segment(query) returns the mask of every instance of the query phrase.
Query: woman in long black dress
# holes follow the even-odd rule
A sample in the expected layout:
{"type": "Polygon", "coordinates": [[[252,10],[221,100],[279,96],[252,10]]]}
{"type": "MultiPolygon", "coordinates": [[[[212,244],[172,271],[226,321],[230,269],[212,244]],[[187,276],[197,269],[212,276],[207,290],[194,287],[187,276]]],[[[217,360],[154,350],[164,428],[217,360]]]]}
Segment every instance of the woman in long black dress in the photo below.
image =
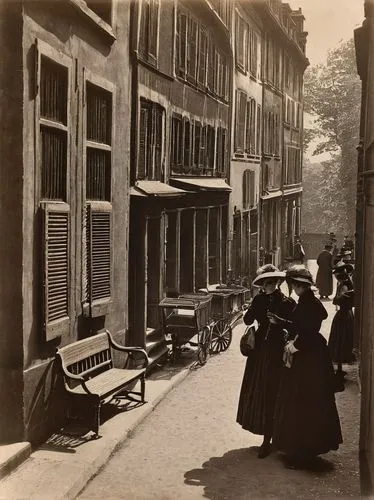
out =
{"type": "Polygon", "coordinates": [[[285,351],[287,365],[282,369],[282,373],[275,416],[273,443],[277,449],[286,453],[289,467],[302,467],[319,454],[324,454],[331,450],[337,450],[342,441],[340,423],[335,401],[334,370],[325,338],[319,333],[322,321],[327,318],[327,311],[311,290],[313,280],[309,271],[303,266],[294,266],[286,272],[286,279],[299,298],[297,305],[292,314],[291,323],[282,320],[278,315],[272,319],[287,327],[292,339],[286,344],[285,351]]]}
{"type": "Polygon", "coordinates": [[[338,307],[338,309],[333,319],[328,345],[333,362],[337,363],[337,375],[343,376],[345,374],[342,369],[342,363],[351,363],[354,359],[353,350],[354,328],[354,315],[352,310],[354,303],[354,289],[350,274],[353,270],[353,265],[346,263],[340,262],[334,267],[333,272],[337,279],[338,283],[336,293],[332,303],[338,307]]]}
{"type": "Polygon", "coordinates": [[[264,458],[271,452],[271,442],[273,427],[274,411],[280,373],[282,366],[282,359],[284,344],[284,335],[282,330],[279,326],[271,324],[267,315],[269,311],[276,313],[285,318],[289,318],[295,306],[293,299],[287,297],[279,290],[279,284],[285,279],[285,273],[280,272],[275,266],[268,264],[258,270],[253,285],[261,287],[260,291],[253,299],[249,308],[243,318],[245,324],[250,325],[257,319],[259,327],[255,335],[255,346],[247,360],[240,395],[237,416],[237,421],[244,429],[256,434],[265,436],[259,451],[259,458],[264,458]]]}

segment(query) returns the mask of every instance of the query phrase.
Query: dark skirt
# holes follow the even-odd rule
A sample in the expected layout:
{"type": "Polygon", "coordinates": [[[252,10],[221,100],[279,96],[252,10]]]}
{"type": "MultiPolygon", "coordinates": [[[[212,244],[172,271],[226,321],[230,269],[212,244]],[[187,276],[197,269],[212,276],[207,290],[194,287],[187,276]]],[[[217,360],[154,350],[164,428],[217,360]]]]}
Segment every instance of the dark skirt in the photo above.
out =
{"type": "Polygon", "coordinates": [[[247,360],[241,388],[237,416],[237,421],[243,428],[255,434],[262,435],[272,430],[276,400],[279,384],[280,373],[282,368],[282,361],[283,345],[281,340],[273,337],[262,341],[260,346],[252,351],[247,360]]]}
{"type": "Polygon", "coordinates": [[[345,310],[341,309],[335,313],[332,323],[331,330],[328,344],[332,360],[337,363],[349,363],[354,361],[353,349],[354,335],[354,315],[352,309],[347,309],[345,310]]]}
{"type": "Polygon", "coordinates": [[[337,450],[342,442],[342,437],[340,423],[335,401],[334,386],[334,370],[325,340],[321,335],[318,344],[307,350],[298,352],[294,355],[291,368],[282,368],[282,373],[275,415],[273,443],[276,449],[294,456],[314,456],[326,453],[331,450],[337,450]]]}

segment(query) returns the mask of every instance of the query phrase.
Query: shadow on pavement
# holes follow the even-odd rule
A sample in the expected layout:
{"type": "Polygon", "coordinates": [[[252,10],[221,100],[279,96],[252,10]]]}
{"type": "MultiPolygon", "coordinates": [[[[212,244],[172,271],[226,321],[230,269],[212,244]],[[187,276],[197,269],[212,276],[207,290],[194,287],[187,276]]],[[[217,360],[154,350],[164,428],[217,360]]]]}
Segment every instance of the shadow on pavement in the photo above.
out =
{"type": "Polygon", "coordinates": [[[284,464],[284,459],[281,454],[273,453],[263,460],[257,458],[259,447],[243,448],[229,451],[221,457],[213,457],[203,464],[201,468],[191,470],[185,473],[185,485],[204,487],[204,497],[214,500],[260,498],[298,498],[296,492],[302,493],[300,498],[316,498],[316,492],[308,488],[308,482],[314,486],[318,483],[323,484],[322,478],[334,470],[334,464],[326,459],[319,457],[315,459],[308,469],[298,470],[287,469],[284,464]]]}

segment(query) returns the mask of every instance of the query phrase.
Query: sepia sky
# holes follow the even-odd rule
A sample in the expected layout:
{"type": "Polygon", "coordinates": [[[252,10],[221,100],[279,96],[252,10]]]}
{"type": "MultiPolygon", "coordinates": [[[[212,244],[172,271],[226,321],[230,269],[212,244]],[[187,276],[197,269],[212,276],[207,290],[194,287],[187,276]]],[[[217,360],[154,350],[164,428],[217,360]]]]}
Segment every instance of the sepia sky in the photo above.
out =
{"type": "Polygon", "coordinates": [[[310,61],[311,65],[317,64],[325,60],[328,50],[337,46],[340,40],[347,40],[353,36],[353,29],[360,25],[364,18],[364,0],[289,0],[290,5],[294,9],[301,7],[306,18],[305,25],[305,30],[309,32],[307,46],[307,55],[310,61]]]}

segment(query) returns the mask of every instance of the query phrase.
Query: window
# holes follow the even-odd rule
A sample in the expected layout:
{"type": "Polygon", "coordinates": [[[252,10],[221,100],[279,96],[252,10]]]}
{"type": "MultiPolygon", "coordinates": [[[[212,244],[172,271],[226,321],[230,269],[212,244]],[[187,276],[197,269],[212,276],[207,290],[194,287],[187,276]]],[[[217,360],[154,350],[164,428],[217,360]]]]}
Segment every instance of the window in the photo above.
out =
{"type": "Polygon", "coordinates": [[[111,201],[111,165],[112,149],[111,145],[112,139],[111,135],[112,129],[112,97],[111,93],[87,81],[86,88],[86,163],[86,199],[91,200],[111,201]]]}
{"type": "Polygon", "coordinates": [[[258,36],[256,32],[252,29],[251,28],[250,35],[250,47],[249,68],[250,72],[253,76],[257,78],[257,74],[258,54],[258,36]]]}
{"type": "Polygon", "coordinates": [[[69,310],[70,292],[70,219],[69,194],[67,188],[69,184],[70,110],[70,87],[71,59],[50,47],[38,39],[36,45],[36,113],[38,125],[36,131],[38,135],[35,151],[39,177],[39,194],[43,225],[43,231],[41,241],[43,272],[43,329],[46,341],[68,333],[70,326],[69,310]]]}
{"type": "Polygon", "coordinates": [[[261,131],[262,117],[262,113],[261,106],[257,104],[257,118],[256,137],[256,153],[257,155],[261,155],[261,131]]]}
{"type": "Polygon", "coordinates": [[[284,181],[285,185],[290,185],[297,184],[301,182],[301,153],[299,148],[292,147],[288,146],[286,150],[286,166],[284,174],[284,181]]]}
{"type": "Polygon", "coordinates": [[[246,151],[248,154],[255,155],[256,153],[256,104],[255,99],[251,98],[247,101],[246,112],[246,151]]]}
{"type": "Polygon", "coordinates": [[[137,172],[137,179],[161,180],[162,176],[162,155],[163,133],[164,110],[159,104],[141,99],[140,104],[139,133],[137,172]]]}
{"type": "Polygon", "coordinates": [[[200,157],[201,137],[201,126],[200,122],[195,121],[194,126],[194,146],[193,163],[194,167],[198,168],[200,164],[200,157]]]}
{"type": "Polygon", "coordinates": [[[112,214],[111,193],[112,171],[112,143],[113,139],[112,122],[114,86],[109,82],[94,77],[87,73],[85,92],[85,157],[86,187],[86,218],[83,230],[83,240],[85,240],[85,251],[83,267],[83,273],[84,295],[83,299],[85,313],[92,317],[104,316],[108,313],[111,301],[112,233],[112,214]]]}
{"type": "Polygon", "coordinates": [[[198,75],[198,82],[201,86],[205,87],[206,83],[207,63],[208,53],[208,41],[206,31],[200,27],[199,46],[199,52],[198,75]]]}
{"type": "Polygon", "coordinates": [[[236,104],[235,127],[235,152],[243,154],[245,149],[246,118],[247,104],[247,95],[243,92],[238,90],[236,94],[236,104]]]}
{"type": "Polygon", "coordinates": [[[182,165],[183,141],[183,124],[181,116],[174,115],[172,118],[172,129],[171,152],[171,163],[172,167],[179,167],[182,165]]]}
{"type": "Polygon", "coordinates": [[[185,77],[186,73],[186,66],[187,56],[186,52],[187,48],[187,23],[188,19],[186,14],[182,12],[178,11],[176,31],[176,60],[175,64],[176,68],[176,72],[178,76],[185,77]]]}
{"type": "Polygon", "coordinates": [[[244,171],[243,176],[243,210],[248,210],[254,206],[256,201],[255,200],[255,172],[249,169],[244,171]]]}
{"type": "Polygon", "coordinates": [[[159,0],[141,0],[140,21],[139,48],[140,55],[148,62],[155,64],[157,63],[157,47],[158,41],[159,19],[159,0]]]}
{"type": "Polygon", "coordinates": [[[110,0],[86,0],[87,6],[94,12],[102,19],[107,23],[110,25],[112,24],[112,1],[110,0]]]}
{"type": "Polygon", "coordinates": [[[240,15],[236,11],[236,15],[235,44],[235,50],[236,66],[244,72],[247,70],[247,47],[248,27],[247,25],[240,15]]]}
{"type": "Polygon", "coordinates": [[[192,83],[196,83],[197,64],[198,48],[198,41],[197,36],[198,34],[197,23],[194,19],[190,18],[188,24],[188,33],[187,58],[187,79],[192,83]]]}
{"type": "Polygon", "coordinates": [[[41,195],[42,199],[66,201],[67,177],[68,133],[67,117],[68,99],[68,68],[56,63],[50,59],[42,55],[40,63],[40,133],[41,173],[41,195]]]}
{"type": "Polygon", "coordinates": [[[227,129],[220,127],[217,130],[217,134],[216,157],[216,169],[218,174],[222,177],[226,176],[227,160],[227,145],[228,147],[227,140],[228,142],[227,129]]]}

